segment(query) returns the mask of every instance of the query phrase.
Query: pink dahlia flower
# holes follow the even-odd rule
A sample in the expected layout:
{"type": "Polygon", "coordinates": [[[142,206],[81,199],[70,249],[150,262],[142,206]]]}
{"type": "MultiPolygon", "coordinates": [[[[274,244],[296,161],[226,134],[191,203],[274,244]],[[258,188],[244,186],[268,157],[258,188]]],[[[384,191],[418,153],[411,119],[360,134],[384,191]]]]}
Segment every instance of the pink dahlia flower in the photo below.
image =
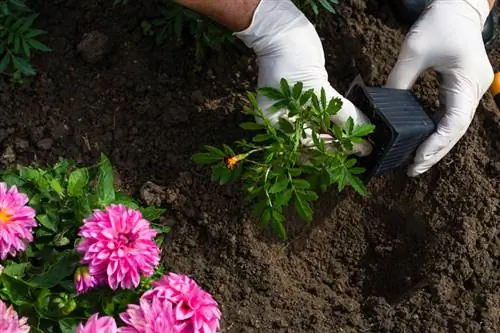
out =
{"type": "Polygon", "coordinates": [[[126,312],[120,314],[120,317],[127,326],[120,328],[119,333],[177,333],[181,332],[174,327],[174,316],[172,304],[167,300],[154,297],[150,300],[142,298],[140,300],[140,305],[129,304],[126,312]]]}
{"type": "Polygon", "coordinates": [[[113,317],[108,316],[104,316],[100,318],[97,312],[90,317],[84,325],[81,323],[78,325],[75,333],[117,333],[118,331],[117,325],[113,317]]]}
{"type": "Polygon", "coordinates": [[[219,322],[221,315],[217,303],[211,295],[205,291],[201,289],[195,281],[184,275],[171,273],[167,276],[163,276],[160,280],[153,283],[154,288],[144,293],[142,298],[150,300],[156,298],[165,299],[173,303],[174,309],[175,327],[181,333],[215,333],[219,326],[219,322]]]}
{"type": "Polygon", "coordinates": [[[92,216],[84,220],[84,224],[80,229],[79,235],[84,238],[77,247],[77,250],[83,253],[82,263],[88,265],[90,275],[94,276],[98,282],[105,281],[114,291],[120,286],[124,289],[136,288],[140,282],[140,275],[150,276],[154,273],[154,269],[160,262],[160,251],[154,240],[157,232],[150,227],[150,223],[144,219],[139,211],[128,208],[123,205],[109,205],[104,211],[95,210],[92,216]]]}
{"type": "Polygon", "coordinates": [[[30,327],[27,323],[27,318],[25,317],[19,318],[17,313],[12,306],[7,307],[6,303],[0,300],[0,332],[5,333],[27,333],[30,331],[30,327]]]}
{"type": "Polygon", "coordinates": [[[12,186],[9,190],[7,184],[2,182],[0,185],[0,259],[5,260],[9,254],[15,256],[19,252],[24,252],[27,243],[33,241],[32,228],[37,226],[35,219],[35,210],[26,205],[29,200],[26,194],[19,192],[16,186],[12,186]]]}
{"type": "Polygon", "coordinates": [[[90,275],[87,267],[81,267],[76,270],[74,277],[75,287],[78,295],[82,294],[97,286],[98,282],[96,278],[90,275]]]}

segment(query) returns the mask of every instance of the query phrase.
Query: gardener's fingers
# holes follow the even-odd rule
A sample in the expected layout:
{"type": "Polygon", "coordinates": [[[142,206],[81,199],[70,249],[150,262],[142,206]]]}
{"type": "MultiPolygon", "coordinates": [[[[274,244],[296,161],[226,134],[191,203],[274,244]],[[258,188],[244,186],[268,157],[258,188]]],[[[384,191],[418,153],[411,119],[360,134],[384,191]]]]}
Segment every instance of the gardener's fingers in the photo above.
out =
{"type": "Polygon", "coordinates": [[[477,107],[480,100],[488,88],[493,78],[493,70],[485,54],[481,57],[478,53],[474,60],[464,66],[467,70],[467,73],[455,71],[448,74],[442,74],[443,82],[441,88],[441,93],[443,97],[444,109],[444,116],[439,122],[436,132],[429,137],[418,149],[413,163],[408,170],[408,175],[413,177],[425,172],[442,159],[455,145],[466,132],[474,116],[477,107]]]}
{"type": "Polygon", "coordinates": [[[387,88],[408,90],[412,88],[420,74],[428,67],[428,60],[430,55],[429,48],[430,47],[429,42],[418,33],[419,31],[418,27],[415,27],[406,37],[395,65],[390,73],[385,87],[387,88]]]}

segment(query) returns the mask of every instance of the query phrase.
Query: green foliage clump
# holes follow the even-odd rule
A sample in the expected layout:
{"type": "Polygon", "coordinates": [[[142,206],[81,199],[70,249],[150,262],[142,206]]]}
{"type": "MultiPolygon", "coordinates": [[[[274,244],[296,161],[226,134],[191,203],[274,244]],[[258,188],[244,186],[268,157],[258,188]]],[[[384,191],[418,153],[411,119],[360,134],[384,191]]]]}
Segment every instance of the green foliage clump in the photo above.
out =
{"type": "Polygon", "coordinates": [[[291,203],[300,217],[307,221],[311,221],[313,217],[313,202],[318,199],[318,193],[325,191],[333,185],[337,185],[338,190],[343,191],[348,185],[361,195],[367,195],[367,190],[359,176],[365,172],[364,168],[358,166],[356,157],[352,154],[354,145],[365,142],[365,137],[373,132],[375,125],[369,124],[355,126],[351,117],[342,129],[330,120],[341,109],[342,101],[336,97],[328,101],[323,88],[319,96],[314,93],[313,89],[305,90],[300,82],[291,87],[286,80],[282,78],[280,89],[270,88],[260,88],[258,93],[276,102],[268,111],[273,114],[279,110],[287,110],[286,117],[280,117],[277,126],[271,123],[259,106],[253,93],[249,93],[250,107],[245,108],[244,113],[256,118],[257,122],[248,122],[240,124],[243,129],[256,132],[251,141],[243,140],[236,142],[237,150],[224,143],[221,148],[206,146],[206,151],[194,155],[193,159],[196,163],[211,166],[213,181],[223,184],[238,180],[242,181],[247,200],[253,202],[253,211],[263,224],[270,223],[280,237],[285,239],[284,210],[291,203]],[[312,144],[305,145],[303,138],[312,137],[312,144]],[[325,134],[334,140],[325,143],[325,134]]]}
{"type": "MultiPolygon", "coordinates": [[[[76,294],[73,277],[80,264],[80,254],[76,253],[75,246],[79,240],[78,232],[84,218],[90,216],[93,209],[101,209],[110,204],[123,204],[128,207],[138,209],[142,212],[144,218],[153,221],[158,219],[165,210],[154,207],[142,207],[130,197],[116,190],[114,186],[112,165],[105,155],[101,155],[100,163],[91,167],[77,166],[72,160],[62,160],[52,167],[46,168],[20,167],[15,170],[1,172],[1,180],[11,186],[16,185],[20,191],[28,195],[30,206],[35,209],[38,226],[34,230],[33,241],[28,246],[25,252],[1,262],[4,268],[0,275],[0,298],[15,306],[18,315],[28,317],[32,333],[74,333],[78,322],[85,322],[90,315],[97,312],[116,317],[121,312],[130,304],[136,302],[140,295],[150,287],[150,282],[164,274],[160,265],[154,275],[148,278],[143,277],[139,288],[132,290],[112,290],[103,286],[81,295],[76,294]]],[[[156,240],[159,245],[169,229],[153,223],[158,232],[156,240]]]]}
{"type": "Polygon", "coordinates": [[[37,39],[41,35],[47,34],[45,30],[33,28],[33,25],[39,14],[33,12],[27,5],[26,0],[0,0],[0,74],[5,74],[10,75],[13,81],[21,81],[23,76],[28,76],[35,75],[36,72],[30,61],[32,55],[34,51],[40,51],[47,52],[52,50],[37,39]]]}

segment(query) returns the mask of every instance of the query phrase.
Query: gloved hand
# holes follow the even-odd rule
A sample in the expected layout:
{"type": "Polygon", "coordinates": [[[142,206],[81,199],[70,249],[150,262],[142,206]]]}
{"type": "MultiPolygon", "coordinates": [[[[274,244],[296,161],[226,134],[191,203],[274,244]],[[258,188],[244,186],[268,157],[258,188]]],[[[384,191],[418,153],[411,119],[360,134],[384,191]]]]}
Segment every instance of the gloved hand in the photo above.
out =
{"type": "MultiPolygon", "coordinates": [[[[356,126],[368,122],[366,116],[349,101],[342,96],[330,85],[325,67],[325,61],[324,52],[321,41],[314,27],[301,11],[289,0],[261,0],[254,14],[252,22],[248,28],[234,34],[256,53],[259,67],[258,80],[258,86],[280,88],[280,79],[284,78],[292,85],[299,81],[303,83],[305,90],[313,88],[318,95],[324,87],[327,101],[334,97],[340,98],[343,103],[341,110],[332,118],[333,122],[343,128],[348,118],[352,117],[356,126]]],[[[369,143],[354,145],[354,152],[361,156],[367,155],[372,151],[369,143]]],[[[257,96],[260,108],[265,112],[275,102],[261,95],[257,96]]],[[[275,125],[280,117],[286,116],[288,110],[281,110],[277,112],[265,114],[275,125]]]]}
{"type": "Polygon", "coordinates": [[[492,82],[494,73],[486,53],[482,38],[482,30],[490,9],[487,0],[435,0],[431,2],[407,35],[396,64],[389,76],[386,87],[400,89],[411,89],[419,75],[429,67],[441,74],[440,97],[441,117],[436,131],[418,148],[413,163],[408,170],[408,176],[416,176],[425,172],[443,158],[454,146],[466,132],[474,116],[478,103],[492,82]]]}

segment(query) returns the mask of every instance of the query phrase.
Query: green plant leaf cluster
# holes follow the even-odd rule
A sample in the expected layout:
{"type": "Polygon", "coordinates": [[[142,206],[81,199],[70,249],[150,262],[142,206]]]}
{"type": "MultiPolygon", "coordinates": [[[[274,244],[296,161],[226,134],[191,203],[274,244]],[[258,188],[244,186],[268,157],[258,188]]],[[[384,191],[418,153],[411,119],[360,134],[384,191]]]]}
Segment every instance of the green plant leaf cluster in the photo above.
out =
{"type": "Polygon", "coordinates": [[[320,13],[320,9],[322,8],[329,12],[333,14],[336,13],[335,8],[334,10],[334,5],[338,4],[338,0],[293,0],[296,5],[301,9],[303,10],[310,7],[315,15],[319,15],[320,13]]]}
{"type": "MultiPolygon", "coordinates": [[[[30,199],[28,204],[36,210],[36,219],[39,225],[34,229],[34,239],[23,253],[2,262],[4,268],[0,276],[0,298],[15,306],[17,312],[22,316],[28,317],[32,332],[57,333],[74,332],[78,322],[87,320],[90,315],[96,312],[104,313],[115,316],[124,310],[128,304],[136,301],[145,288],[151,285],[151,281],[161,276],[162,270],[160,266],[154,276],[142,279],[140,288],[133,290],[120,290],[114,291],[104,287],[96,289],[82,295],[76,295],[73,279],[76,270],[80,264],[80,255],[75,250],[75,246],[78,242],[78,232],[84,218],[90,216],[93,209],[101,209],[110,204],[121,204],[141,210],[143,217],[151,221],[157,220],[166,210],[156,207],[143,207],[131,197],[115,189],[112,166],[108,158],[102,153],[98,164],[88,167],[82,167],[70,160],[61,160],[50,168],[19,167],[15,170],[1,172],[1,180],[11,186],[16,185],[20,191],[26,194],[30,199]]],[[[170,229],[151,222],[158,231],[158,243],[170,229]]]]}
{"type": "Polygon", "coordinates": [[[33,25],[38,16],[38,13],[33,13],[24,0],[0,0],[0,74],[9,74],[14,81],[21,81],[23,76],[29,76],[37,74],[30,61],[32,54],[36,51],[48,52],[52,50],[46,45],[38,40],[39,36],[46,34],[45,30],[34,28],[33,25]]]}
{"type": "Polygon", "coordinates": [[[250,106],[243,111],[257,121],[241,123],[241,128],[254,133],[251,140],[236,141],[237,150],[224,144],[222,149],[210,146],[205,147],[206,151],[193,155],[193,161],[199,164],[212,166],[212,180],[222,184],[241,179],[248,200],[254,203],[253,211],[263,224],[270,223],[281,238],[286,239],[284,215],[285,208],[292,205],[301,218],[310,222],[313,217],[313,203],[318,199],[319,193],[325,191],[332,185],[337,185],[338,190],[343,191],[348,185],[361,195],[368,195],[360,176],[365,170],[357,165],[357,160],[352,154],[354,144],[364,142],[364,138],[373,132],[374,126],[370,124],[355,126],[351,117],[342,128],[332,122],[331,118],[340,110],[342,103],[338,98],[327,99],[323,88],[318,96],[313,90],[304,90],[301,81],[291,87],[286,80],[282,78],[280,88],[260,88],[257,93],[275,101],[268,111],[272,113],[282,110],[287,110],[286,117],[280,117],[277,124],[272,124],[260,108],[253,93],[249,93],[250,106]],[[308,130],[312,139],[312,146],[303,144],[308,136],[308,130]],[[333,139],[325,143],[324,134],[333,139]]]}

